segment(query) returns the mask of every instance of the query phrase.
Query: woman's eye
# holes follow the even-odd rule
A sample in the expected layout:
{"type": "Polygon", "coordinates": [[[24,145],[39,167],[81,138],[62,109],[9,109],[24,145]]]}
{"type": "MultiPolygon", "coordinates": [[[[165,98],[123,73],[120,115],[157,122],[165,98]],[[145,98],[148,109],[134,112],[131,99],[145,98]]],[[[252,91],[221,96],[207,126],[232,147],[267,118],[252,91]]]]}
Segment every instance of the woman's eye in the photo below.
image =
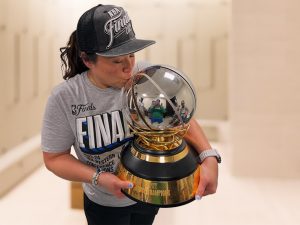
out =
{"type": "MultiPolygon", "coordinates": [[[[112,62],[117,64],[121,63],[125,60],[127,59],[123,58],[121,59],[116,59],[112,62]]],[[[130,58],[135,57],[135,54],[130,54],[129,56],[130,58]]]]}

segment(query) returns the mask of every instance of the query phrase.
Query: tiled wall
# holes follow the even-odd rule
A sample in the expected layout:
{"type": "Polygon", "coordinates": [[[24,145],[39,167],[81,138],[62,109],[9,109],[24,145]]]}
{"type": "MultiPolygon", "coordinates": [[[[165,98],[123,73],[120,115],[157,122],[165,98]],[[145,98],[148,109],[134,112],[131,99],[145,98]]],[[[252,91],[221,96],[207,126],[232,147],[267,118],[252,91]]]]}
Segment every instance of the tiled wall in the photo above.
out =
{"type": "Polygon", "coordinates": [[[233,0],[232,5],[232,47],[230,53],[231,60],[230,69],[230,119],[232,132],[231,141],[233,149],[233,172],[238,175],[273,177],[300,177],[300,143],[299,139],[300,121],[300,65],[299,61],[300,55],[300,31],[299,27],[300,23],[300,1],[286,0],[277,1],[269,0],[261,1],[233,0]]]}

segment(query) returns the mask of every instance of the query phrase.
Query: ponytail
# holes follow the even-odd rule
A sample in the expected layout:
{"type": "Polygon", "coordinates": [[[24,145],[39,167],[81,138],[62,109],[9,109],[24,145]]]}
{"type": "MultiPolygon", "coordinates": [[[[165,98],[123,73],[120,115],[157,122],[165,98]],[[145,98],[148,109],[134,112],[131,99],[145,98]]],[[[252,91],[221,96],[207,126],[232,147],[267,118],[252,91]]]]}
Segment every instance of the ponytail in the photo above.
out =
{"type": "MultiPolygon", "coordinates": [[[[60,56],[62,62],[61,66],[63,73],[63,79],[67,80],[75,76],[76,75],[88,70],[88,67],[84,64],[82,59],[80,56],[80,51],[77,43],[77,39],[76,30],[71,33],[68,43],[66,47],[59,48],[61,53],[60,56]]],[[[90,60],[94,62],[96,62],[97,55],[95,54],[83,54],[86,55],[85,61],[86,60],[90,60]]]]}

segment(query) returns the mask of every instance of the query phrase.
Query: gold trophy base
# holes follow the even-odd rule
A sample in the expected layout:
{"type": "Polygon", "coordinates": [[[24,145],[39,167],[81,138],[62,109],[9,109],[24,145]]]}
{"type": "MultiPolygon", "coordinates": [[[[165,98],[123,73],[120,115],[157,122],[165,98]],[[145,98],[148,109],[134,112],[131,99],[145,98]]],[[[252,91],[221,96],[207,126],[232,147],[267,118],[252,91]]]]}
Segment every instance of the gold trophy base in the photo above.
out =
{"type": "Polygon", "coordinates": [[[195,194],[199,183],[200,171],[200,164],[195,172],[188,176],[179,180],[169,181],[159,181],[147,180],[143,178],[138,177],[134,175],[127,170],[121,165],[120,165],[117,172],[119,176],[122,180],[126,180],[132,182],[134,185],[134,187],[130,189],[123,189],[122,191],[126,196],[135,201],[141,202],[160,207],[173,207],[183,205],[188,203],[194,200],[195,194]]]}
{"type": "Polygon", "coordinates": [[[172,150],[164,154],[152,154],[148,152],[144,152],[134,141],[133,143],[124,148],[121,154],[121,161],[115,174],[122,180],[130,181],[134,185],[133,188],[127,189],[123,189],[122,192],[129,198],[135,201],[140,202],[159,207],[174,207],[186,204],[194,200],[200,178],[200,166],[197,161],[194,153],[185,142],[178,148],[173,151],[173,156],[170,155],[172,150]]]}

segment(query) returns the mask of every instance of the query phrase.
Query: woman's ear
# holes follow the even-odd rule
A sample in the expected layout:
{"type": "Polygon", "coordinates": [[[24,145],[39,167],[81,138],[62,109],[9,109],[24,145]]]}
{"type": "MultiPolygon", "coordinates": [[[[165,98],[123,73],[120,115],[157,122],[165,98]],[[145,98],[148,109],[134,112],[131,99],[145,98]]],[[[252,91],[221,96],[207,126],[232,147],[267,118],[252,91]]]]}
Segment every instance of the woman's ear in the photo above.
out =
{"type": "Polygon", "coordinates": [[[80,55],[81,58],[86,67],[88,67],[90,70],[94,65],[94,63],[90,60],[85,52],[81,52],[80,55]]]}

